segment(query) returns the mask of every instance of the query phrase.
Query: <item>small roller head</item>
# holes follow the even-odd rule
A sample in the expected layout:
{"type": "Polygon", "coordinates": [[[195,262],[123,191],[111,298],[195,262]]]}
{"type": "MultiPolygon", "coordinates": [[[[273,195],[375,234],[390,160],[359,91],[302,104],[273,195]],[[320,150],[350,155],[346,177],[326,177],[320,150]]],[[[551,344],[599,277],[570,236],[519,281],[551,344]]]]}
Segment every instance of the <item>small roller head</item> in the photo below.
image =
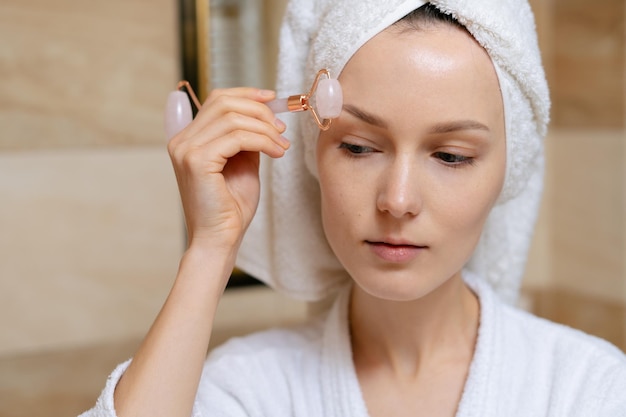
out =
{"type": "Polygon", "coordinates": [[[325,78],[319,81],[315,94],[316,110],[319,116],[323,119],[330,119],[337,118],[341,112],[343,104],[343,99],[342,90],[338,80],[325,78]]]}
{"type": "Polygon", "coordinates": [[[169,140],[187,126],[191,122],[193,117],[190,100],[186,93],[182,91],[173,91],[168,95],[165,112],[165,129],[168,141],[169,140]]]}

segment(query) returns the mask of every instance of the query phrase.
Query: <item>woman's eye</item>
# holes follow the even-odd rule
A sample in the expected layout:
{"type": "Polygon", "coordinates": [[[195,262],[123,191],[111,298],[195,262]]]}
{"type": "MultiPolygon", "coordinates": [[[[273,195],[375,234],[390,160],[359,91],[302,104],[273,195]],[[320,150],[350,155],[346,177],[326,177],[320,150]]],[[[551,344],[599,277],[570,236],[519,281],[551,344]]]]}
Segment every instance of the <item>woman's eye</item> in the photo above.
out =
{"type": "Polygon", "coordinates": [[[433,155],[445,163],[449,165],[456,166],[464,164],[470,164],[474,162],[473,158],[461,155],[444,152],[437,152],[433,155]]]}
{"type": "Polygon", "coordinates": [[[361,154],[370,153],[374,151],[374,149],[370,147],[352,144],[344,142],[342,142],[339,146],[340,149],[344,149],[348,151],[350,153],[356,155],[361,154]]]}

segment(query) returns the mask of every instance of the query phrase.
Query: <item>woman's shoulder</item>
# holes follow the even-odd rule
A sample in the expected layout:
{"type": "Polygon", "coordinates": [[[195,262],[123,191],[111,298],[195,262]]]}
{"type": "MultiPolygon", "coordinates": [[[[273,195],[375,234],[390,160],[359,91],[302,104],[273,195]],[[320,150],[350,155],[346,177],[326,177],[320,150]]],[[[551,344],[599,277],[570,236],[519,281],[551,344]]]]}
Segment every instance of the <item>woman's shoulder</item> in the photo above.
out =
{"type": "Polygon", "coordinates": [[[305,410],[319,408],[319,372],[323,333],[323,321],[315,319],[296,326],[270,329],[231,339],[211,352],[205,362],[196,400],[195,407],[203,415],[220,415],[239,416],[257,414],[263,409],[262,415],[308,415],[305,410]]]}
{"type": "Polygon", "coordinates": [[[573,328],[541,318],[526,311],[504,303],[492,291],[480,290],[481,306],[486,310],[481,313],[481,325],[477,355],[484,375],[489,375],[490,392],[508,392],[507,401],[498,402],[498,415],[534,415],[551,409],[551,415],[583,416],[588,415],[609,416],[626,415],[626,398],[623,394],[626,390],[626,355],[619,349],[607,341],[573,328]],[[512,404],[525,412],[520,414],[510,408],[512,404]]]}
{"type": "Polygon", "coordinates": [[[513,307],[505,306],[503,310],[504,323],[503,342],[505,354],[503,358],[505,363],[515,362],[524,369],[519,372],[528,381],[547,394],[538,394],[532,389],[534,399],[541,395],[547,395],[546,404],[563,411],[564,415],[585,415],[592,410],[598,416],[609,416],[626,415],[626,355],[614,345],[605,340],[570,327],[541,318],[522,310],[513,307]]]}
{"type": "Polygon", "coordinates": [[[516,306],[510,305],[501,300],[489,284],[475,277],[470,276],[470,285],[479,297],[481,306],[481,327],[485,327],[482,332],[491,333],[498,340],[491,340],[503,348],[511,350],[517,354],[523,351],[536,357],[552,357],[556,360],[563,361],[572,361],[578,364],[588,361],[604,361],[609,364],[613,364],[626,367],[626,355],[619,349],[607,341],[574,328],[542,318],[516,306]]]}
{"type": "Polygon", "coordinates": [[[578,364],[587,362],[597,368],[598,361],[611,365],[626,367],[626,355],[616,346],[605,340],[577,329],[539,317],[519,308],[505,305],[502,306],[504,320],[509,321],[506,326],[508,337],[512,338],[525,347],[565,362],[572,361],[578,364]]]}
{"type": "Polygon", "coordinates": [[[204,367],[226,366],[230,368],[239,365],[249,368],[255,363],[268,365],[276,362],[286,364],[298,360],[306,360],[319,355],[323,330],[323,319],[315,318],[296,325],[273,328],[252,333],[244,336],[232,338],[211,351],[204,367]]]}

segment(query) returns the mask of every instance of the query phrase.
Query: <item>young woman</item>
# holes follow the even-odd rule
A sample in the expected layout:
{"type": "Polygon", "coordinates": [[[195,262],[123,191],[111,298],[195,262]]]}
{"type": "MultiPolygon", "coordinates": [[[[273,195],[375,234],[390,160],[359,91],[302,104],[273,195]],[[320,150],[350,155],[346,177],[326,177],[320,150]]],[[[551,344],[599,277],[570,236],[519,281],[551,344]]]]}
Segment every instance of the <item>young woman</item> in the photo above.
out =
{"type": "Polygon", "coordinates": [[[528,5],[521,1],[437,1],[424,5],[418,1],[293,1],[288,8],[282,39],[282,89],[293,93],[306,85],[316,66],[333,68],[344,90],[343,112],[329,130],[319,133],[309,120],[289,118],[291,142],[283,137],[286,127],[264,104],[276,96],[273,92],[244,88],[213,91],[195,120],[168,144],[185,209],[189,243],[168,300],[134,358],[115,370],[95,408],[84,415],[101,416],[536,416],[626,416],[626,359],[618,349],[598,339],[534,317],[507,305],[516,293],[537,207],[542,166],[541,139],[545,132],[549,103],[528,5]],[[205,357],[216,307],[238,255],[238,264],[280,290],[304,299],[335,298],[331,311],[299,327],[267,331],[232,341],[205,357]],[[260,153],[266,157],[259,175],[260,153]]]}

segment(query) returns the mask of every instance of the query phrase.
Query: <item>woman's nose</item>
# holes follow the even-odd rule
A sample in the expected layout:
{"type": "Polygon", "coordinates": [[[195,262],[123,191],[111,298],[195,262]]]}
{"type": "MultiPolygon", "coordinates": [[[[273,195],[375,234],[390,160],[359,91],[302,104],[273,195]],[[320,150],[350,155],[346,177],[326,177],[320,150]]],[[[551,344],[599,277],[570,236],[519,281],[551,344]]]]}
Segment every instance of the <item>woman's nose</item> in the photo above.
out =
{"type": "Polygon", "coordinates": [[[377,198],[377,206],[380,211],[388,213],[394,217],[399,218],[406,216],[416,216],[421,211],[422,202],[416,166],[414,162],[407,160],[398,160],[383,173],[381,180],[381,186],[377,198]]]}

